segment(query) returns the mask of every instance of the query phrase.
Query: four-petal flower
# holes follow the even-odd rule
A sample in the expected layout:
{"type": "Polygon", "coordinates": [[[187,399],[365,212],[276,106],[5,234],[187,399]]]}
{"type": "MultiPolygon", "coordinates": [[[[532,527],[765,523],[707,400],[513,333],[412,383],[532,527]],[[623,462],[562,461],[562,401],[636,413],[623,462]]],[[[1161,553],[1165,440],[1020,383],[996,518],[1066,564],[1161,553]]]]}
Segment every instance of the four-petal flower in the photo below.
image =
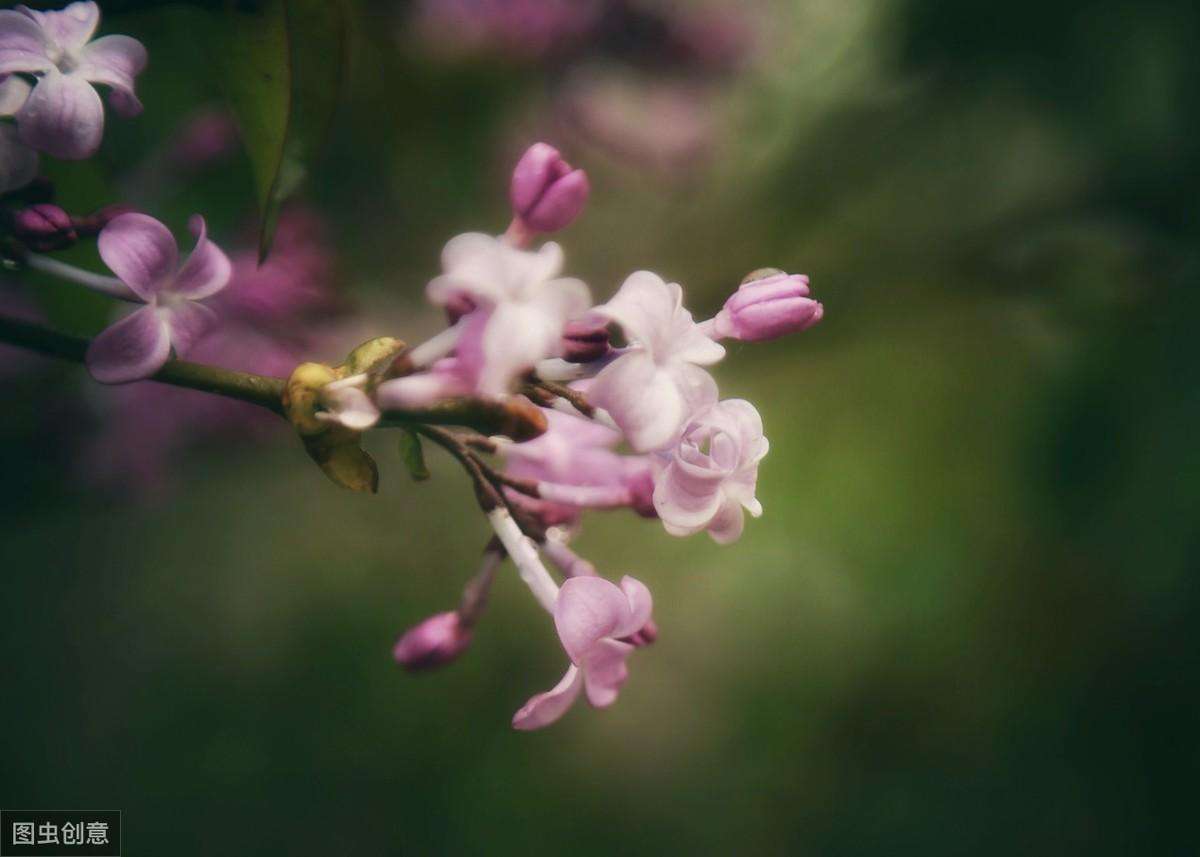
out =
{"type": "Polygon", "coordinates": [[[105,383],[122,383],[152,376],[167,360],[173,347],[181,355],[208,331],[216,320],[214,311],[197,302],[222,290],[231,278],[231,264],[225,253],[207,239],[204,219],[195,214],[188,223],[197,240],[194,250],[181,265],[174,237],[162,223],[144,214],[130,213],[115,218],[102,230],[97,243],[104,262],[145,306],[113,324],[94,339],[85,359],[94,378],[105,383]]]}

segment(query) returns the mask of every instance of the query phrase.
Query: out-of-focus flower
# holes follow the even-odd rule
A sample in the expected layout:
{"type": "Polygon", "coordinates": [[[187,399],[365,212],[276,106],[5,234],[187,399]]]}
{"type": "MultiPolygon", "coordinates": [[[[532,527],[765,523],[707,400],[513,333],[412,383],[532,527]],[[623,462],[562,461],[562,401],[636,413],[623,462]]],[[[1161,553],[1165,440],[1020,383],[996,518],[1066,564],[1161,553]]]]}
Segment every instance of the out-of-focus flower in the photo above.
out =
{"type": "Polygon", "coordinates": [[[396,643],[393,650],[395,660],[410,671],[418,671],[440,666],[454,660],[468,648],[472,637],[471,629],[463,623],[458,611],[449,611],[432,616],[405,632],[396,643]]]}
{"type": "Polygon", "coordinates": [[[646,586],[632,577],[623,576],[620,587],[599,576],[582,576],[569,579],[561,586],[553,611],[559,637],[572,663],[561,681],[550,691],[534,696],[513,717],[513,727],[526,731],[541,728],[559,720],[583,691],[594,707],[605,707],[613,703],[628,676],[626,660],[636,647],[623,639],[638,633],[651,620],[652,596],[646,586]]]}
{"type": "Polygon", "coordinates": [[[178,169],[192,171],[201,169],[236,151],[239,137],[238,128],[231,114],[226,110],[210,108],[198,111],[187,118],[172,139],[167,156],[172,166],[178,169]]]}
{"type": "Polygon", "coordinates": [[[100,19],[100,9],[95,2],[75,2],[59,11],[39,12],[24,7],[0,12],[0,73],[24,73],[38,76],[35,86],[16,115],[20,138],[31,147],[65,159],[89,158],[99,147],[103,134],[104,110],[94,84],[109,86],[111,107],[125,117],[139,114],[142,107],[134,92],[134,79],[146,66],[147,54],[141,43],[127,36],[111,35],[92,40],[100,19]]]}
{"type": "Polygon", "coordinates": [[[632,166],[671,177],[687,173],[705,162],[711,153],[716,130],[710,105],[711,93],[693,82],[669,80],[650,81],[626,72],[585,68],[575,73],[562,88],[557,100],[559,122],[573,136],[597,146],[613,157],[632,166]]]}
{"type": "Polygon", "coordinates": [[[792,275],[781,272],[768,272],[763,278],[751,275],[725,303],[722,309],[712,321],[711,331],[715,338],[734,338],[744,341],[764,341],[808,329],[820,321],[823,316],[823,305],[810,297],[809,281],[806,275],[792,275]]]}
{"type": "Polygon", "coordinates": [[[422,44],[429,45],[437,52],[448,55],[491,54],[525,60],[532,60],[563,53],[575,45],[598,23],[606,5],[600,0],[419,0],[415,8],[414,26],[422,44]]]}
{"type": "Polygon", "coordinates": [[[672,455],[671,460],[657,481],[653,502],[667,531],[683,537],[706,529],[715,541],[722,544],[731,543],[740,537],[744,523],[743,508],[756,518],[762,514],[762,507],[755,497],[758,463],[767,453],[769,447],[758,412],[748,401],[734,399],[721,401],[699,414],[689,423],[672,455]]]}
{"type": "MultiPolygon", "coordinates": [[[[21,141],[16,126],[0,120],[0,194],[23,187],[37,175],[38,157],[36,151],[21,141]]],[[[0,118],[14,115],[24,104],[31,89],[30,85],[18,76],[0,74],[0,118]]]]}
{"type": "Polygon", "coordinates": [[[324,410],[317,413],[317,417],[322,420],[335,423],[356,431],[363,431],[371,427],[379,420],[380,412],[363,387],[366,380],[365,374],[328,383],[320,391],[319,400],[324,410]]]}
{"type": "Polygon", "coordinates": [[[17,211],[11,215],[12,233],[30,249],[39,252],[58,250],[74,244],[78,238],[71,216],[60,207],[49,203],[39,203],[17,211]]]}
{"type": "Polygon", "coordinates": [[[598,374],[588,389],[589,402],[608,411],[635,450],[644,452],[664,448],[675,438],[687,419],[702,407],[716,401],[716,384],[702,366],[714,364],[724,356],[724,348],[709,338],[682,305],[682,289],[677,283],[669,284],[650,271],[632,273],[611,300],[592,311],[618,323],[629,339],[629,349],[598,374]]]}
{"type": "Polygon", "coordinates": [[[577,218],[585,206],[590,190],[587,174],[582,170],[572,168],[555,148],[540,142],[530,146],[514,167],[510,187],[510,200],[515,218],[524,227],[535,232],[549,233],[563,229],[577,218]]]}
{"type": "Polygon", "coordinates": [[[133,293],[147,305],[108,327],[92,341],[85,358],[91,375],[103,383],[122,383],[152,376],[167,360],[173,347],[181,355],[215,325],[217,318],[212,309],[197,302],[222,290],[231,279],[231,263],[222,250],[207,239],[204,219],[195,214],[188,225],[197,240],[194,250],[180,266],[175,238],[162,223],[146,215],[131,213],[116,218],[103,229],[97,242],[102,260],[133,293]]]}
{"type": "MultiPolygon", "coordinates": [[[[492,398],[505,393],[514,379],[541,359],[558,354],[562,346],[561,334],[568,319],[585,311],[590,303],[588,287],[579,279],[558,277],[564,256],[558,244],[548,243],[535,252],[520,250],[499,239],[479,233],[470,233],[454,237],[442,251],[443,274],[430,282],[427,292],[433,303],[444,306],[467,297],[478,307],[460,319],[453,373],[474,393],[492,398]]],[[[431,379],[420,374],[386,382],[379,387],[380,402],[413,400],[412,390],[429,388],[431,379]]],[[[449,373],[443,372],[443,380],[450,380],[449,373]]]]}
{"type": "Polygon", "coordinates": [[[586,317],[568,322],[563,331],[563,359],[572,363],[587,363],[599,360],[610,352],[610,336],[605,318],[586,317]]]}

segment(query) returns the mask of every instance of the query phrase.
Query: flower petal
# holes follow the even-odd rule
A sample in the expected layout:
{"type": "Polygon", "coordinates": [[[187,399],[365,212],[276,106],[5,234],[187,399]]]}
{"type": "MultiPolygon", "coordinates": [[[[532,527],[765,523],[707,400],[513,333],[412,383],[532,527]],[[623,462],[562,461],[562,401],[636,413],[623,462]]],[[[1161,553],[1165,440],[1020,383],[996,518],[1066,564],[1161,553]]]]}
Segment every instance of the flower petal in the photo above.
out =
{"type": "Polygon", "coordinates": [[[93,377],[103,383],[121,383],[143,379],[151,376],[165,363],[170,354],[171,338],[168,326],[152,305],[139,309],[105,329],[93,340],[87,351],[86,364],[93,377]]]}
{"type": "Polygon", "coordinates": [[[653,598],[647,586],[640,581],[627,575],[621,578],[620,587],[628,600],[631,612],[629,624],[623,628],[617,629],[616,636],[622,638],[641,630],[651,618],[653,605],[653,598]]]}
{"type": "Polygon", "coordinates": [[[616,701],[620,689],[628,678],[627,657],[636,649],[631,644],[611,639],[604,639],[590,649],[583,670],[588,701],[595,707],[606,707],[616,701]]]}
{"type": "Polygon", "coordinates": [[[147,52],[142,43],[132,37],[111,34],[86,45],[81,54],[80,64],[75,73],[92,83],[108,85],[114,91],[109,101],[118,113],[127,117],[139,114],[143,110],[134,90],[134,78],[143,71],[147,63],[147,52]]]}
{"type": "Polygon", "coordinates": [[[532,731],[549,725],[562,717],[578,697],[583,685],[582,673],[575,665],[571,665],[559,683],[552,690],[533,696],[514,716],[512,722],[513,728],[524,731],[532,731]]]}
{"type": "Polygon", "coordinates": [[[73,2],[61,10],[40,12],[20,7],[27,16],[38,23],[46,37],[53,42],[56,47],[66,52],[74,52],[84,47],[96,31],[100,18],[100,9],[95,2],[73,2]]]}
{"type": "Polygon", "coordinates": [[[722,500],[720,479],[700,479],[688,474],[676,460],[666,467],[656,484],[653,499],[655,508],[668,533],[681,536],[689,535],[705,528],[720,509],[722,500]]]}
{"type": "MultiPolygon", "coordinates": [[[[545,312],[538,306],[521,303],[506,302],[498,305],[491,313],[481,337],[475,387],[478,394],[488,397],[497,397],[507,392],[510,385],[517,376],[554,352],[560,341],[564,318],[545,312]]],[[[460,349],[466,345],[460,338],[460,349]]]]}
{"type": "Polygon", "coordinates": [[[172,306],[168,309],[159,308],[160,314],[169,326],[171,343],[177,355],[184,356],[200,340],[218,325],[218,316],[211,308],[192,301],[183,301],[172,306]]]}
{"type": "Polygon", "coordinates": [[[35,178],[38,168],[38,157],[36,152],[19,140],[16,128],[10,124],[0,124],[0,195],[23,187],[35,178]]]}
{"type": "Polygon", "coordinates": [[[19,76],[14,74],[7,76],[0,75],[0,116],[11,116],[18,112],[27,99],[32,87],[29,83],[19,76]]]}
{"type": "Polygon", "coordinates": [[[96,153],[102,138],[104,121],[103,106],[96,90],[84,79],[76,75],[64,75],[52,66],[38,81],[16,117],[22,140],[34,148],[62,159],[77,160],[85,159],[96,153]]]}
{"type": "Polygon", "coordinates": [[[148,301],[170,283],[178,264],[178,251],[174,237],[162,223],[146,215],[138,213],[128,213],[116,217],[103,228],[98,239],[98,249],[105,264],[142,299],[148,301]]]}
{"type": "Polygon", "coordinates": [[[668,284],[658,275],[649,271],[637,271],[627,278],[613,297],[606,303],[596,307],[594,311],[618,323],[622,328],[629,340],[638,342],[657,358],[669,343],[668,339],[673,317],[681,307],[682,291],[678,284],[668,284]]]}
{"type": "Polygon", "coordinates": [[[327,384],[321,391],[321,402],[328,409],[317,414],[318,418],[334,422],[356,431],[363,431],[375,425],[379,420],[380,412],[368,394],[356,384],[361,383],[361,379],[345,379],[327,384]]]}
{"type": "Polygon", "coordinates": [[[579,664],[587,657],[590,650],[602,639],[610,636],[630,623],[631,611],[629,599],[621,589],[606,579],[597,576],[571,577],[561,586],[554,608],[555,625],[566,652],[574,663],[579,664]]]}
{"type": "Polygon", "coordinates": [[[720,545],[729,544],[739,540],[744,527],[744,514],[742,506],[737,502],[730,500],[726,500],[708,525],[707,529],[711,538],[720,545]]]}
{"type": "Polygon", "coordinates": [[[46,71],[54,66],[48,56],[45,36],[39,24],[29,16],[14,10],[2,10],[0,14],[0,74],[16,72],[33,73],[46,71]]]}
{"type": "Polygon", "coordinates": [[[591,403],[608,411],[635,451],[644,452],[663,448],[671,442],[688,415],[687,403],[672,372],[657,365],[645,351],[637,350],[623,355],[601,371],[589,387],[588,396],[591,403]]]}
{"type": "Polygon", "coordinates": [[[169,291],[192,300],[197,300],[210,296],[223,289],[231,278],[232,266],[228,257],[221,249],[207,239],[205,219],[199,215],[193,215],[189,222],[189,228],[197,239],[195,247],[176,275],[169,291]]]}

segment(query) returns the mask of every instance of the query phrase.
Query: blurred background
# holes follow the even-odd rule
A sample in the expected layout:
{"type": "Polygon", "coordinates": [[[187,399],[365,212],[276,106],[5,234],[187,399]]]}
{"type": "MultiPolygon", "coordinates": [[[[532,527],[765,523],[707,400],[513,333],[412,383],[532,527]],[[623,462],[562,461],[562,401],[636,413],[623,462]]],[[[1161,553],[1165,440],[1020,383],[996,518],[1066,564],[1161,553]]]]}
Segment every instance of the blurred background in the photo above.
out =
{"type": "MultiPolygon", "coordinates": [[[[603,300],[631,270],[647,267],[683,284],[697,316],[710,316],[747,271],[768,265],[809,274],[826,319],[806,335],[733,349],[715,374],[723,392],[758,404],[772,445],[758,484],[766,512],[734,547],[666,536],[657,523],[622,515],[588,517],[579,546],[609,576],[631,572],[652,586],[661,638],[636,656],[620,703],[603,713],[581,706],[543,733],[513,733],[511,713],[559,678],[563,658],[550,624],[507,570],[468,655],[436,674],[407,675],[389,656],[398,632],[454,604],[488,534],[459,471],[431,449],[432,482],[411,483],[386,432],[371,440],[384,474],[379,497],[356,496],[331,486],[285,429],[241,406],[147,383],[114,390],[90,383],[81,367],[0,351],[3,582],[0,586],[0,804],[9,808],[121,808],[127,854],[1069,854],[1195,854],[1200,591],[1200,371],[1196,4],[1182,0],[1020,0],[1002,5],[943,0],[424,0],[351,4],[348,77],[328,145],[284,215],[271,259],[256,269],[253,178],[213,67],[227,35],[211,8],[112,1],[100,27],[142,39],[152,62],[137,83],[147,111],[134,121],[109,116],[102,154],[82,164],[42,160],[65,208],[84,211],[119,200],[142,206],[177,229],[197,210],[238,265],[221,328],[197,359],[283,375],[302,358],[336,359],[371,334],[421,340],[443,322],[422,300],[443,242],[460,231],[504,229],[508,169],[527,143],[546,138],[593,178],[589,212],[561,236],[568,265],[603,300]]],[[[108,305],[44,280],[6,281],[3,308],[85,335],[103,327],[108,305]]],[[[62,256],[102,271],[91,246],[62,256]]]]}

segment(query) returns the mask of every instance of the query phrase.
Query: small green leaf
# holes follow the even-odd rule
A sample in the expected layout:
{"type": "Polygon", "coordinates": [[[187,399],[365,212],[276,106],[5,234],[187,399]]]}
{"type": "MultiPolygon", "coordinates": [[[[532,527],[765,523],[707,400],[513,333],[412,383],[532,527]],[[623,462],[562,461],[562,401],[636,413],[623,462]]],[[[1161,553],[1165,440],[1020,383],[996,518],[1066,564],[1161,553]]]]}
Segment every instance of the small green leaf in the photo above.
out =
{"type": "Polygon", "coordinates": [[[224,17],[224,26],[213,46],[223,66],[226,94],[241,129],[243,142],[252,164],[261,213],[259,252],[260,262],[266,259],[273,238],[281,204],[299,189],[330,127],[337,104],[345,64],[346,14],[342,0],[262,0],[258,3],[229,0],[224,17]]]}
{"type": "Polygon", "coordinates": [[[401,457],[409,471],[414,481],[424,481],[430,478],[430,473],[425,462],[421,441],[418,435],[406,429],[401,429],[399,437],[399,449],[401,457]]]}

